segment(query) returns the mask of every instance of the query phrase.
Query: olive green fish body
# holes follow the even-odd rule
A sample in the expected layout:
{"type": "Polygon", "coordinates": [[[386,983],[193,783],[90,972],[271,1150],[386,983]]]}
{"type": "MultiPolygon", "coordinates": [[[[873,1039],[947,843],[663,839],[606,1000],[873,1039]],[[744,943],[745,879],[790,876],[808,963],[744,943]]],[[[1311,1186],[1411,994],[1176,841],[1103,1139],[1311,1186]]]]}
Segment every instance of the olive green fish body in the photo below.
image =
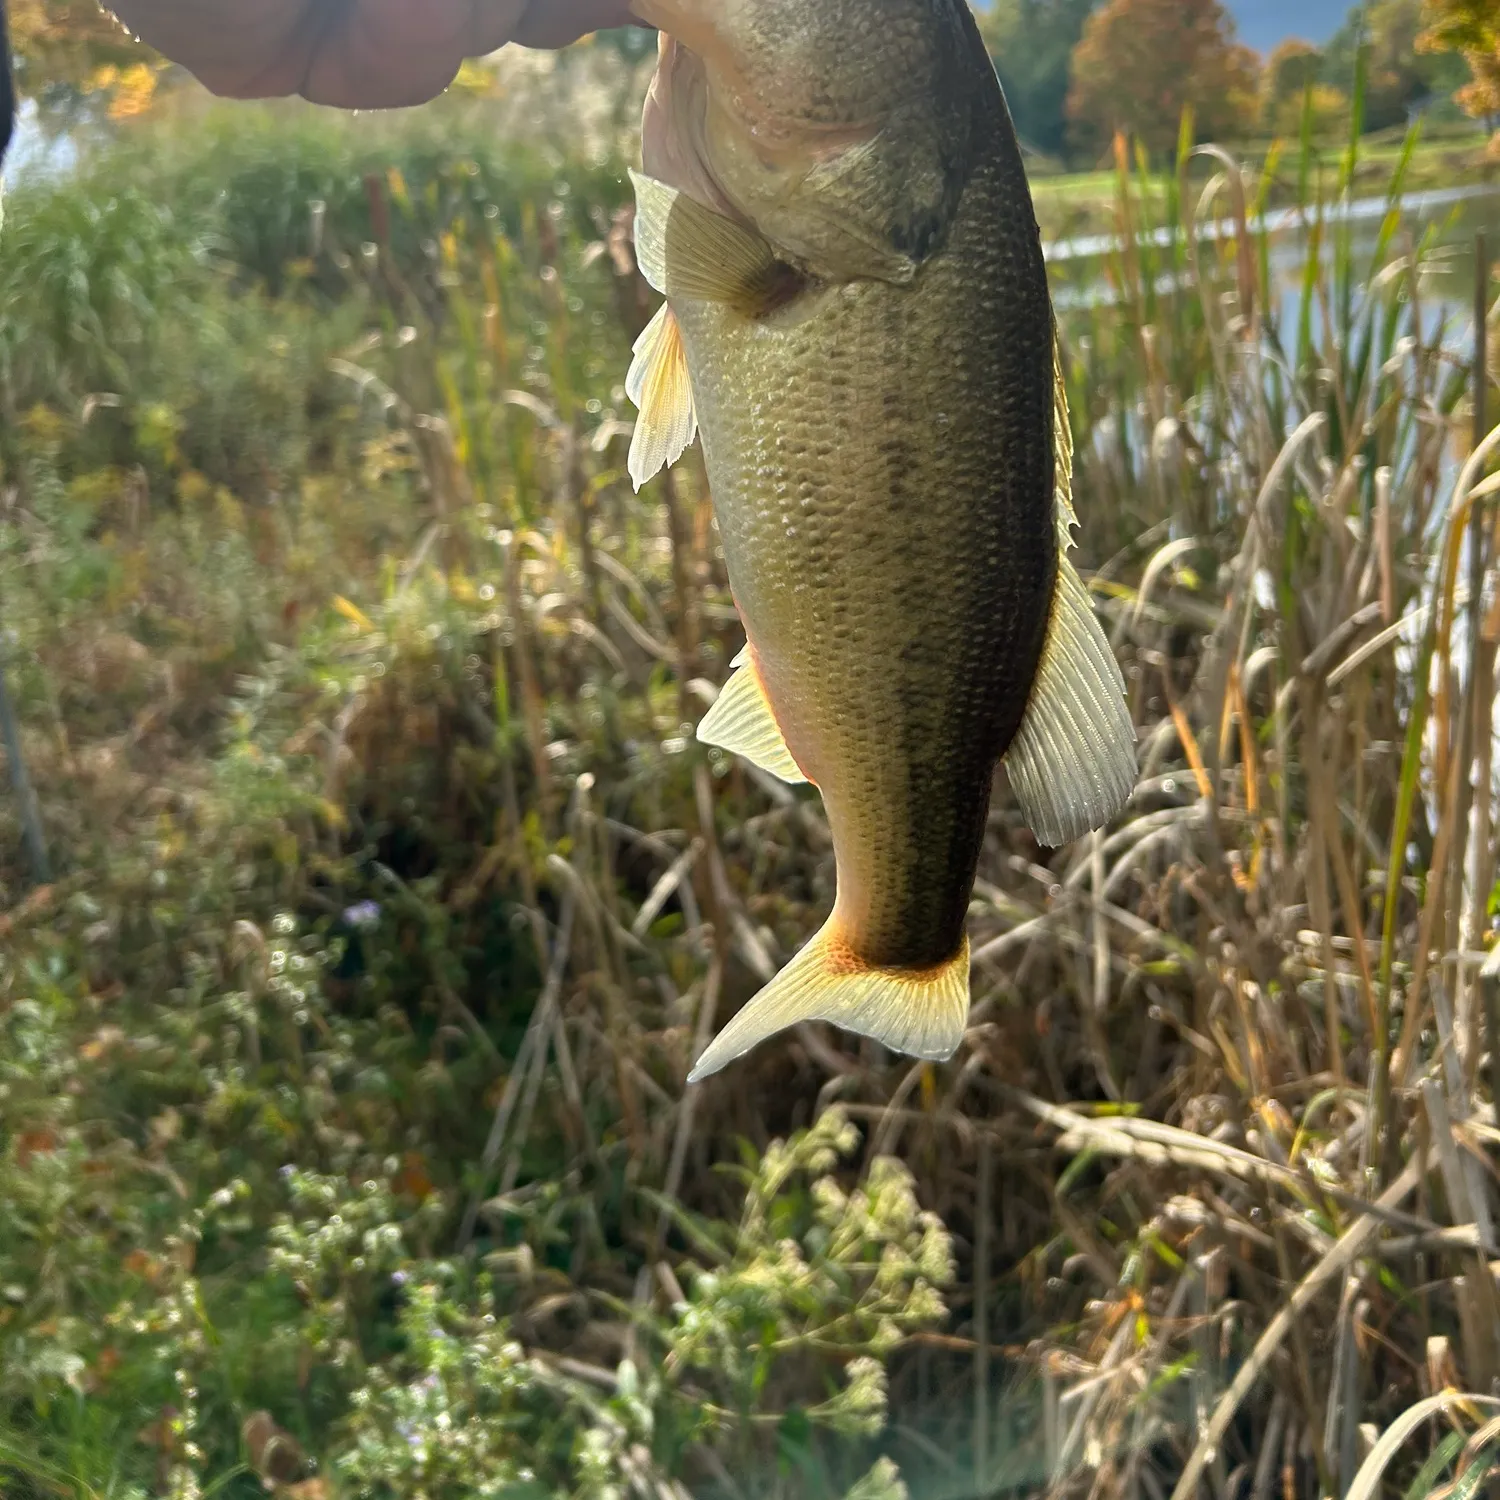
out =
{"type": "Polygon", "coordinates": [[[725,1030],[697,1065],[699,1077],[796,1020],[827,1019],[918,1056],[947,1057],[960,1041],[969,998],[965,917],[984,837],[994,770],[1003,757],[1037,835],[1059,843],[1107,820],[1130,793],[1134,744],[1119,674],[1065,550],[1071,519],[1069,441],[1042,250],[1015,133],[966,0],[636,0],[643,15],[671,28],[648,109],[636,231],[642,266],[667,302],[638,345],[628,389],[642,411],[630,465],[638,486],[700,433],[732,587],[748,649],[698,734],[786,778],[815,783],[826,806],[839,867],[835,908],[823,931],[725,1030]]]}
{"type": "Polygon", "coordinates": [[[959,949],[996,768],[1024,714],[1045,634],[1057,558],[1053,496],[1051,315],[1040,246],[1013,137],[996,118],[994,148],[980,157],[945,248],[928,262],[910,289],[872,281],[818,290],[807,301],[754,321],[713,303],[685,302],[678,309],[730,582],[771,703],[795,761],[823,795],[837,851],[841,925],[853,949],[871,964],[922,967],[953,958],[959,949]]]}

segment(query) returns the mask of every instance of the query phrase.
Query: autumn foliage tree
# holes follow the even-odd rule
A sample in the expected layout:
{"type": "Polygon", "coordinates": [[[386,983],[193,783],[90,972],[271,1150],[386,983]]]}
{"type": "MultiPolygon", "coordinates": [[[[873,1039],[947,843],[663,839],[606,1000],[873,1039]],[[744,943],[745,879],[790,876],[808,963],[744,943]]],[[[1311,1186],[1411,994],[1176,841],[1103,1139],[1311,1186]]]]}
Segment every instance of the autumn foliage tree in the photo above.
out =
{"type": "Polygon", "coordinates": [[[1352,9],[1347,20],[1325,47],[1324,80],[1346,91],[1352,91],[1357,69],[1362,67],[1364,78],[1364,126],[1375,131],[1406,125],[1413,111],[1454,92],[1465,78],[1462,61],[1454,57],[1426,54],[1419,50],[1418,39],[1424,28],[1424,0],[1373,0],[1352,9]]]}
{"type": "Polygon", "coordinates": [[[1457,91],[1456,100],[1467,113],[1496,127],[1490,150],[1500,157],[1500,7],[1495,0],[1428,0],[1426,15],[1432,24],[1416,43],[1424,53],[1460,53],[1469,65],[1472,80],[1457,91]]]}
{"type": "Polygon", "coordinates": [[[139,43],[95,0],[7,0],[18,90],[41,105],[65,108],[85,100],[102,102],[116,119],[141,113],[153,99],[162,63],[139,43]]]}
{"type": "Polygon", "coordinates": [[[1306,89],[1318,81],[1322,66],[1322,55],[1319,49],[1306,41],[1296,38],[1288,38],[1280,43],[1271,54],[1266,65],[1262,81],[1263,93],[1269,99],[1296,99],[1303,95],[1306,89]]]}
{"type": "Polygon", "coordinates": [[[1076,139],[1097,143],[1120,129],[1137,137],[1152,149],[1169,150],[1177,140],[1183,108],[1191,104],[1202,131],[1209,136],[1234,136],[1250,126],[1257,114],[1259,58],[1253,51],[1237,42],[1233,19],[1219,0],[1110,0],[1089,18],[1074,57],[1068,113],[1076,139]]]}
{"type": "Polygon", "coordinates": [[[1341,126],[1346,133],[1350,100],[1344,92],[1321,81],[1325,60],[1324,54],[1308,42],[1293,38],[1280,43],[1271,54],[1263,71],[1261,85],[1261,125],[1272,135],[1294,136],[1300,131],[1310,97],[1314,133],[1323,134],[1341,126]]]}

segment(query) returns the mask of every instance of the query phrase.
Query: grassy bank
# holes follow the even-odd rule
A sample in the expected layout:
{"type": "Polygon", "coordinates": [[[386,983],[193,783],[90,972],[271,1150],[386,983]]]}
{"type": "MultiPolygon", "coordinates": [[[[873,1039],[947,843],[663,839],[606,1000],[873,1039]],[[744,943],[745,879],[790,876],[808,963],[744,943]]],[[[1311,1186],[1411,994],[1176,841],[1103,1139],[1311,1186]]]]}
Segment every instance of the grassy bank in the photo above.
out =
{"type": "MultiPolygon", "coordinates": [[[[1440,138],[1421,142],[1408,156],[1404,141],[1372,141],[1362,144],[1350,184],[1351,197],[1360,198],[1384,197],[1398,168],[1408,193],[1500,184],[1500,166],[1486,151],[1486,140],[1477,130],[1464,135],[1447,132],[1440,138]]],[[[1038,219],[1047,240],[1113,232],[1119,210],[1117,196],[1118,176],[1114,168],[1076,172],[1053,171],[1042,165],[1034,172],[1033,183],[1038,219]]],[[[1348,143],[1325,142],[1303,155],[1296,143],[1281,143],[1235,154],[1253,180],[1270,168],[1263,185],[1265,206],[1271,210],[1296,206],[1304,189],[1300,178],[1305,165],[1318,197],[1332,199],[1340,183],[1348,143]]],[[[1142,188],[1158,195],[1165,193],[1171,169],[1161,169],[1150,173],[1142,188]]],[[[1193,180],[1200,189],[1213,173],[1206,165],[1193,173],[1193,180]]]]}
{"type": "MultiPolygon", "coordinates": [[[[1285,319],[1259,244],[1120,253],[1117,302],[1064,326],[1078,449],[1082,557],[1124,666],[1141,739],[1141,790],[1098,841],[1046,855],[999,786],[973,915],[975,1015],[961,1055],[930,1069],[806,1028],[692,1092],[682,1084],[695,1049],[818,925],[833,893],[821,805],[697,747],[690,731],[740,643],[697,458],[635,498],[626,479],[628,349],[652,309],[624,232],[626,81],[601,74],[395,125],[239,110],[146,130],[66,182],[14,192],[0,249],[0,637],[54,870],[30,882],[13,798],[0,806],[0,1482],[9,1496],[545,1496],[854,1497],[1196,1493],[1309,1496],[1352,1476],[1394,1423],[1387,1494],[1475,1484],[1494,1454],[1484,1395],[1496,1377],[1493,987],[1478,980],[1494,886],[1488,738],[1499,627],[1464,601],[1469,374],[1422,312],[1433,245],[1389,227],[1370,261],[1334,240],[1285,319]],[[556,123],[588,110],[590,139],[572,155],[556,123]]],[[[1174,189],[1114,183],[1117,215],[1180,217],[1174,189]]]]}

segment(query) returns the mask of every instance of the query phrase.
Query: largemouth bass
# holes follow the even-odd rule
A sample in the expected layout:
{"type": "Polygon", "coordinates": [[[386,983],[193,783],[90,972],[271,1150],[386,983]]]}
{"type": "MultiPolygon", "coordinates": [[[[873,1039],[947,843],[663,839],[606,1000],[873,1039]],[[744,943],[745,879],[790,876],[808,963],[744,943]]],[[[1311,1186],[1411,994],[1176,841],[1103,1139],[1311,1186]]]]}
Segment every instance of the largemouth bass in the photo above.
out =
{"type": "Polygon", "coordinates": [[[716,1037],[691,1075],[702,1079],[786,1026],[822,1019],[918,1058],[947,1059],[960,1045],[969,1009],[968,908],[985,831],[994,771],[1002,759],[1027,821],[1042,843],[1056,847],[1106,823],[1129,799],[1137,771],[1122,677],[1072,563],[1071,436],[1038,227],[1009,111],[966,0],[634,0],[638,15],[661,30],[660,62],[646,103],[635,231],[641,268],[666,303],[638,342],[627,388],[640,410],[630,463],[637,489],[701,435],[729,576],[748,644],[697,736],[791,782],[812,782],[824,799],[837,859],[837,901],[825,927],[716,1037]]]}

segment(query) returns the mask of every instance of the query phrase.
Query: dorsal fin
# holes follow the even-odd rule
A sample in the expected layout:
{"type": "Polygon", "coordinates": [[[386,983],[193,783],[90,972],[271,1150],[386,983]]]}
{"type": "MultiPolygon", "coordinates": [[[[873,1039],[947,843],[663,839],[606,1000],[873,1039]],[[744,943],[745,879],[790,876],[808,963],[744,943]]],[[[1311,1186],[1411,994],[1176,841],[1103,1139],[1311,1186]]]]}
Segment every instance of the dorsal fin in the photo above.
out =
{"type": "Polygon", "coordinates": [[[1049,630],[1025,718],[1005,757],[1008,773],[1027,822],[1043,845],[1056,848],[1106,824],[1127,802],[1136,784],[1135,734],[1125,699],[1125,681],[1095,614],[1089,593],[1067,555],[1077,520],[1072,493],[1073,443],[1058,339],[1054,327],[1054,389],[1055,515],[1058,545],[1058,571],[1049,630]]]}
{"type": "Polygon", "coordinates": [[[1073,468],[1074,446],[1061,353],[1060,338],[1054,321],[1053,345],[1054,361],[1054,425],[1053,436],[1055,459],[1055,507],[1059,537],[1059,549],[1065,553],[1073,547],[1072,530],[1078,523],[1073,494],[1073,468]]]}

